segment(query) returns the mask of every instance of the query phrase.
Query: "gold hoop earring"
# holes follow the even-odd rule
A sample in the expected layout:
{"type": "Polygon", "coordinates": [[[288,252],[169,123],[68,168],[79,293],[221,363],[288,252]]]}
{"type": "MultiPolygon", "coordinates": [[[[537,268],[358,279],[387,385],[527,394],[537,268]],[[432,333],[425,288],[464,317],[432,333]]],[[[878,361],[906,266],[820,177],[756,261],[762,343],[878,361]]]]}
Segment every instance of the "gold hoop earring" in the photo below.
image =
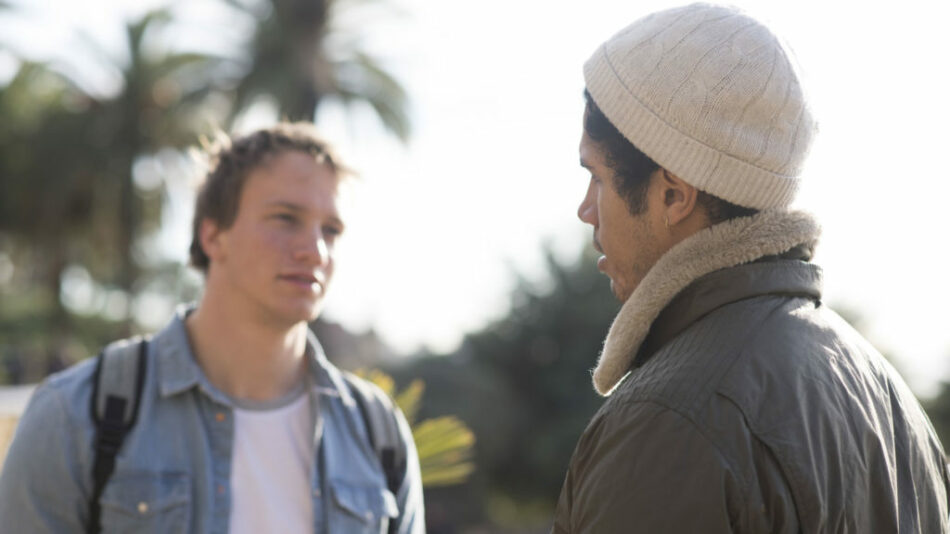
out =
{"type": "Polygon", "coordinates": [[[670,223],[669,216],[666,216],[665,219],[665,227],[668,229],[670,229],[670,223]]]}

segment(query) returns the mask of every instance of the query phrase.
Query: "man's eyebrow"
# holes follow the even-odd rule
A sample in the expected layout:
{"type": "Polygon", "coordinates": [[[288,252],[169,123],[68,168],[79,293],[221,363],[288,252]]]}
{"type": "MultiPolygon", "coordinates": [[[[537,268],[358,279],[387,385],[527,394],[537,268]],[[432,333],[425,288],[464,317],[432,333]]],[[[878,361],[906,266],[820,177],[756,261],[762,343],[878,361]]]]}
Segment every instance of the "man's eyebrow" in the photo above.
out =
{"type": "Polygon", "coordinates": [[[292,202],[284,201],[273,201],[266,205],[270,208],[282,208],[287,209],[293,211],[303,211],[306,209],[304,207],[298,204],[292,202]]]}
{"type": "MultiPolygon", "coordinates": [[[[270,202],[267,206],[272,209],[281,208],[296,212],[303,212],[308,209],[303,206],[292,202],[279,200],[270,202]]],[[[329,223],[335,224],[341,227],[345,227],[345,224],[339,216],[335,215],[330,215],[327,219],[329,223]]]]}

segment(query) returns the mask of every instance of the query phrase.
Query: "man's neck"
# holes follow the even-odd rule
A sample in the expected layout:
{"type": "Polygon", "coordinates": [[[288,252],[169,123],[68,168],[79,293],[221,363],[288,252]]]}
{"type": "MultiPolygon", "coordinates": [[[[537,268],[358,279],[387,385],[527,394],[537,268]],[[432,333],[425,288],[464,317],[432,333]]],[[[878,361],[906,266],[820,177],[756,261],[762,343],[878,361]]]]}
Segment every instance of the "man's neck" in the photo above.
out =
{"type": "Polygon", "coordinates": [[[304,354],[306,349],[307,325],[303,322],[287,327],[250,320],[225,306],[215,306],[213,301],[205,298],[196,310],[188,316],[185,323],[193,351],[200,366],[212,385],[234,398],[246,400],[266,401],[281,397],[291,391],[303,378],[305,370],[304,354]]]}

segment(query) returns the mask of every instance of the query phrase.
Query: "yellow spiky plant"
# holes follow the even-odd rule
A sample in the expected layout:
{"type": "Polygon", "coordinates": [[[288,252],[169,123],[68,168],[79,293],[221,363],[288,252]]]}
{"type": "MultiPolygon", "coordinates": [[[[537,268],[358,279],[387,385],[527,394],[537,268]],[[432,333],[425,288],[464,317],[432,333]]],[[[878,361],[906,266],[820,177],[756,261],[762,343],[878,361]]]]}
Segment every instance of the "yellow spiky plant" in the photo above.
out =
{"type": "Polygon", "coordinates": [[[414,439],[418,452],[424,487],[448,486],[463,483],[474,470],[474,464],[471,459],[475,440],[474,433],[460,420],[454,416],[443,416],[417,421],[417,416],[425,388],[424,381],[416,379],[401,391],[397,391],[393,378],[380,370],[357,371],[357,375],[374,383],[390,396],[401,409],[412,429],[414,439]]]}

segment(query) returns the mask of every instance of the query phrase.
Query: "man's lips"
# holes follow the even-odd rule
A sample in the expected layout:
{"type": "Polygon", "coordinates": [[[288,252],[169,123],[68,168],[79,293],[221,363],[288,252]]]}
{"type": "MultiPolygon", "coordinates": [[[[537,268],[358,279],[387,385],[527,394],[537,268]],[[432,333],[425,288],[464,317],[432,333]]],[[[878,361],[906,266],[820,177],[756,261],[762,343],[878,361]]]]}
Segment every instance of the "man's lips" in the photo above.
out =
{"type": "Polygon", "coordinates": [[[313,274],[305,273],[291,273],[278,276],[280,280],[288,282],[303,288],[312,288],[315,284],[319,286],[321,291],[325,285],[324,281],[313,274]]]}
{"type": "Polygon", "coordinates": [[[598,239],[595,230],[593,237],[593,245],[596,251],[601,254],[597,261],[597,266],[599,271],[604,272],[606,260],[602,247],[598,239]]]}

